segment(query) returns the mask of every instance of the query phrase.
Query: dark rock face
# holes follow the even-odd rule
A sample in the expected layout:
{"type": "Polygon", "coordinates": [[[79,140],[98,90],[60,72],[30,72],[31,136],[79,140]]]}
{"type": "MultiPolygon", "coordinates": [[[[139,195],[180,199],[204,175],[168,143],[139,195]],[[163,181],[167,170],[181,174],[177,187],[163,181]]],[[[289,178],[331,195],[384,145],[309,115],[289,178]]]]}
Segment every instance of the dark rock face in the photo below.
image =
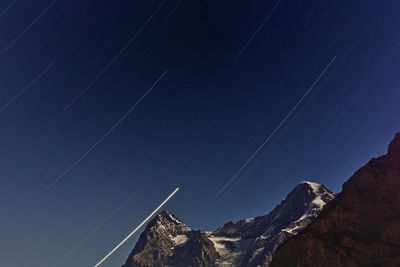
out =
{"type": "Polygon", "coordinates": [[[309,224],[321,211],[325,204],[334,198],[334,194],[322,185],[309,182],[302,182],[291,191],[287,196],[273,211],[266,215],[228,223],[214,231],[208,232],[193,231],[166,210],[162,212],[148,224],[145,230],[141,235],[134,249],[123,267],[157,267],[161,266],[188,267],[213,266],[268,266],[273,253],[278,246],[309,224]]]}
{"type": "Polygon", "coordinates": [[[214,244],[207,238],[205,234],[198,231],[193,231],[188,236],[189,240],[187,242],[184,246],[179,246],[175,248],[174,256],[170,262],[170,265],[180,267],[185,267],[208,266],[215,266],[215,263],[218,257],[219,256],[214,247],[214,244]]]}
{"type": "Polygon", "coordinates": [[[181,236],[184,238],[185,234],[191,231],[187,226],[180,221],[173,215],[167,211],[163,211],[150,221],[145,230],[140,236],[138,241],[135,247],[129,256],[126,262],[123,266],[126,267],[151,267],[166,266],[173,255],[173,249],[175,245],[174,238],[181,236]]]}
{"type": "Polygon", "coordinates": [[[325,208],[318,218],[302,231],[277,249],[272,261],[272,266],[276,267],[285,266],[387,266],[400,266],[400,133],[398,133],[390,144],[386,155],[371,160],[359,170],[343,185],[342,192],[331,202],[325,208]]]}
{"type": "MultiPolygon", "coordinates": [[[[289,193],[285,200],[280,203],[272,212],[265,216],[259,217],[264,221],[263,225],[268,228],[264,229],[262,233],[258,232],[252,236],[257,236],[250,245],[240,262],[240,266],[268,266],[277,247],[304,228],[319,215],[326,203],[330,202],[335,196],[331,191],[324,186],[319,184],[308,182],[302,182],[289,193]]],[[[250,226],[249,228],[259,229],[260,228],[250,226]]]]}

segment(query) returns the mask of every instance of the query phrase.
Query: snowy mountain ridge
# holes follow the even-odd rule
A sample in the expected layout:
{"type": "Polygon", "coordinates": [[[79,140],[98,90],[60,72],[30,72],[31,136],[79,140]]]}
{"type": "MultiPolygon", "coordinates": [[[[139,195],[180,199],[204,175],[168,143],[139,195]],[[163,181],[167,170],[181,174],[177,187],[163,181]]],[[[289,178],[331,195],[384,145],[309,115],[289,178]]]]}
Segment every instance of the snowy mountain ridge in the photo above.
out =
{"type": "Polygon", "coordinates": [[[322,210],[325,205],[334,198],[335,194],[324,186],[313,182],[303,181],[294,188],[272,211],[265,215],[241,220],[236,222],[229,222],[214,231],[201,232],[192,230],[168,211],[163,211],[149,223],[139,239],[135,247],[123,267],[194,266],[269,266],[273,253],[277,247],[290,237],[296,234],[310,223],[322,210]]]}

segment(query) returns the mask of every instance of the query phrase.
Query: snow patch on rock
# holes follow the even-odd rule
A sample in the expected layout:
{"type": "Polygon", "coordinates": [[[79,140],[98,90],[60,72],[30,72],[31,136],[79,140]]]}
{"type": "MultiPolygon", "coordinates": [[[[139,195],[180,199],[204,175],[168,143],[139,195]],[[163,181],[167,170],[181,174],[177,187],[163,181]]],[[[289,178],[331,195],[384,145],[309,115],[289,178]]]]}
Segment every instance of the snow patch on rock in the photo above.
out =
{"type": "Polygon", "coordinates": [[[251,239],[243,239],[240,237],[232,238],[220,236],[215,236],[208,232],[207,237],[212,241],[217,252],[221,258],[217,262],[217,266],[236,266],[239,262],[241,258],[253,240],[251,239]]]}

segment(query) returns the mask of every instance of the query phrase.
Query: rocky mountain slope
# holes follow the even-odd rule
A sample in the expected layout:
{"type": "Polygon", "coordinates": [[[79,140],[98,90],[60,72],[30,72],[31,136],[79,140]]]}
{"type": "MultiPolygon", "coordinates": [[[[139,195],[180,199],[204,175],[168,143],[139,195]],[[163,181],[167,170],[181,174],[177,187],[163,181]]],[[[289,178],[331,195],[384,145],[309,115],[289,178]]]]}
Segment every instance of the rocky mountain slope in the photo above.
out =
{"type": "Polygon", "coordinates": [[[360,169],[343,185],[342,192],[331,202],[325,208],[318,218],[302,231],[277,249],[271,265],[275,267],[287,266],[400,266],[400,133],[398,133],[390,144],[386,155],[371,159],[365,166],[360,169]]]}
{"type": "Polygon", "coordinates": [[[325,205],[334,198],[334,194],[324,186],[316,183],[308,182],[302,182],[293,189],[282,202],[266,215],[228,223],[214,231],[202,232],[192,230],[169,212],[163,211],[149,223],[144,231],[140,236],[138,242],[123,267],[150,267],[173,266],[177,267],[214,266],[268,266],[273,253],[278,246],[307,226],[322,210],[325,205]]]}
{"type": "Polygon", "coordinates": [[[173,266],[212,266],[218,256],[211,241],[204,234],[199,231],[193,231],[168,211],[162,211],[149,223],[139,239],[123,267],[155,267],[172,265],[173,266]]]}

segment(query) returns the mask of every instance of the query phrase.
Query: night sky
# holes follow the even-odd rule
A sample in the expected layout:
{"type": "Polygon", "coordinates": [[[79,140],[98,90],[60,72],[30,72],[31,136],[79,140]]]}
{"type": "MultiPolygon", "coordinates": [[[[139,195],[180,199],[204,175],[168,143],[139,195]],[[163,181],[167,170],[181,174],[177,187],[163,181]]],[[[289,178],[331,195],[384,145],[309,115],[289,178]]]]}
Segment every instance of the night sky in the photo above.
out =
{"type": "MultiPolygon", "coordinates": [[[[212,230],[228,221],[266,214],[300,181],[308,180],[322,183],[335,192],[340,192],[342,183],[371,158],[385,153],[388,143],[400,128],[400,2],[396,0],[377,1],[337,0],[302,1],[286,0],[221,1],[153,0],[146,1],[4,0],[0,2],[0,249],[0,266],[93,266],[132,230],[179,185],[180,190],[165,207],[194,229],[212,230]],[[260,151],[217,198],[218,193],[285,118],[297,103],[297,107],[260,151]],[[298,102],[335,56],[334,61],[303,101],[298,102]]],[[[137,233],[102,266],[120,266],[130,253],[139,235],[137,233]]]]}

